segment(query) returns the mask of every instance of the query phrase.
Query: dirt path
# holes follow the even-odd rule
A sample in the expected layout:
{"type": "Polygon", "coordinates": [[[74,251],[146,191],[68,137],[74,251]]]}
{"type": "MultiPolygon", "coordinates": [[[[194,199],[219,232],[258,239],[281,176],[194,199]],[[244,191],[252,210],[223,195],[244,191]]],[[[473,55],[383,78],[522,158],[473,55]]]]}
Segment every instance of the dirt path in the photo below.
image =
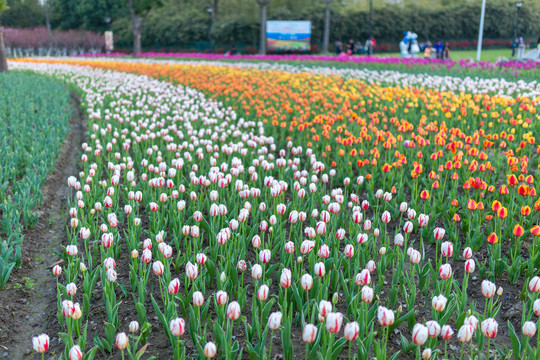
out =
{"type": "MultiPolygon", "coordinates": [[[[59,259],[55,253],[67,239],[65,228],[68,216],[67,199],[70,193],[67,183],[68,176],[77,174],[80,155],[80,147],[85,137],[86,125],[78,97],[72,93],[70,104],[72,111],[70,122],[71,129],[64,142],[53,172],[49,176],[42,189],[44,197],[43,203],[36,211],[40,218],[34,228],[25,232],[22,249],[23,263],[22,267],[13,273],[5,289],[0,291],[0,359],[16,359],[30,358],[33,354],[32,337],[47,331],[48,324],[52,321],[56,321],[55,315],[56,301],[56,287],[51,284],[55,279],[51,271],[51,265],[59,259]]],[[[50,333],[51,350],[45,355],[53,357],[55,346],[59,341],[56,334],[50,333]]]]}

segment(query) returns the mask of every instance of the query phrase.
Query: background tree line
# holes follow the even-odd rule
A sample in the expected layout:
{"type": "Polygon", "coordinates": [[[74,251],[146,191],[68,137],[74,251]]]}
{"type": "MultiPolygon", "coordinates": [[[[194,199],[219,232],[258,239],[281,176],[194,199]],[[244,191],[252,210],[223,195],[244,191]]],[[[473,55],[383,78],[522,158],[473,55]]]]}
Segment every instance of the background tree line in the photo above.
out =
{"type": "MultiPolygon", "coordinates": [[[[215,50],[235,48],[242,51],[252,51],[258,47],[259,31],[259,6],[255,0],[163,0],[159,2],[149,0],[151,9],[142,27],[142,45],[145,50],[208,50],[210,37],[215,50]]],[[[477,37],[481,0],[405,0],[400,3],[387,3],[382,0],[375,0],[373,11],[373,34],[379,45],[390,44],[397,46],[405,30],[415,31],[422,39],[439,40],[472,40],[477,37]]],[[[49,5],[49,16],[51,28],[61,30],[75,29],[102,32],[108,30],[115,31],[115,47],[130,49],[133,43],[132,22],[128,8],[128,0],[43,0],[43,4],[38,0],[7,0],[9,8],[0,14],[0,25],[7,27],[33,27],[45,25],[45,5],[49,5]]],[[[331,4],[330,41],[354,39],[364,41],[368,38],[369,0],[352,0],[344,1],[334,0],[331,4]]],[[[270,0],[267,11],[267,18],[285,20],[312,20],[312,43],[316,49],[322,44],[324,27],[324,0],[270,0]]],[[[510,42],[514,32],[516,9],[512,0],[490,0],[487,5],[484,35],[485,39],[504,39],[510,42]]],[[[535,0],[525,1],[520,16],[520,34],[535,40],[540,34],[540,2],[535,0]]]]}

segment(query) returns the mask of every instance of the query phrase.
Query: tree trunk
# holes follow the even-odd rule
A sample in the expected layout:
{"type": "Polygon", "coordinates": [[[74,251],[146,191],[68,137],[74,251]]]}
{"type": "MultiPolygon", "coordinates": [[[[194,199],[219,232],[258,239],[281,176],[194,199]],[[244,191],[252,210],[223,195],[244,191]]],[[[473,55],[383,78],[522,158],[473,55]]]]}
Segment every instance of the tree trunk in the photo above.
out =
{"type": "Polygon", "coordinates": [[[218,20],[218,0],[214,0],[213,9],[213,23],[216,24],[218,20]]]}
{"type": "Polygon", "coordinates": [[[142,49],[141,47],[142,27],[144,20],[144,19],[137,15],[136,15],[132,17],[132,22],[133,44],[133,54],[135,55],[141,53],[142,49]]]}
{"type": "Polygon", "coordinates": [[[3,35],[3,30],[1,26],[0,28],[0,73],[4,72],[6,73],[8,72],[7,57],[5,49],[3,35]]]}
{"type": "Polygon", "coordinates": [[[261,55],[265,55],[266,53],[266,1],[265,3],[264,1],[260,3],[260,16],[261,20],[260,31],[260,49],[259,54],[261,55]]]}
{"type": "Polygon", "coordinates": [[[328,53],[329,43],[330,23],[330,9],[329,5],[332,0],[325,0],[325,23],[324,27],[323,48],[323,53],[328,53]]]}
{"type": "Polygon", "coordinates": [[[49,13],[49,9],[51,0],[45,0],[44,8],[45,12],[46,30],[47,28],[48,44],[49,48],[53,47],[52,46],[52,37],[50,21],[49,13]]]}

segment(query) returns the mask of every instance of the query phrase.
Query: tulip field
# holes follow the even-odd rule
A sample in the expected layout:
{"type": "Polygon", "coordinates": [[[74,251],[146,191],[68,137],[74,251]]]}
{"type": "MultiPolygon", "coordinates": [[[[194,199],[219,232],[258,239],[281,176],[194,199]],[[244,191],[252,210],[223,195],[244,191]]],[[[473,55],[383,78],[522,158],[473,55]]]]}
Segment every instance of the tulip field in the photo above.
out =
{"type": "Polygon", "coordinates": [[[540,90],[535,82],[443,77],[316,66],[193,61],[61,58],[55,59],[23,59],[9,63],[13,70],[29,70],[55,78],[79,90],[88,131],[80,147],[78,171],[65,180],[71,195],[66,206],[66,241],[62,243],[49,276],[57,296],[44,331],[33,334],[34,357],[50,359],[210,359],[540,359],[540,197],[535,188],[538,176],[540,147],[534,138],[540,130],[540,90]]]}

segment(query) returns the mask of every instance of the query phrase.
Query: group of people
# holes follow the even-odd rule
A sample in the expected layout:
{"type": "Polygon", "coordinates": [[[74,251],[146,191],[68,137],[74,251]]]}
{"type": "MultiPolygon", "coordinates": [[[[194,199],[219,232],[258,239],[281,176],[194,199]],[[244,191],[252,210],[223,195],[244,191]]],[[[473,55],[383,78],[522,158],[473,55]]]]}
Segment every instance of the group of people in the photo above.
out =
{"type": "Polygon", "coordinates": [[[433,58],[445,60],[450,59],[450,49],[447,42],[438,41],[434,46],[429,40],[425,43],[420,43],[420,47],[423,52],[424,58],[433,58]]]}
{"type": "Polygon", "coordinates": [[[418,43],[418,34],[408,31],[404,33],[404,37],[400,43],[400,52],[402,57],[417,57],[422,51],[424,58],[428,59],[433,58],[445,60],[450,58],[450,51],[449,44],[446,42],[439,41],[433,44],[429,40],[424,43],[418,43]]]}
{"type": "Polygon", "coordinates": [[[341,40],[337,40],[335,44],[335,48],[336,54],[342,56],[347,55],[349,56],[357,54],[373,55],[376,44],[376,39],[372,36],[367,39],[364,46],[360,41],[355,42],[352,38],[347,43],[343,44],[341,40]]]}

